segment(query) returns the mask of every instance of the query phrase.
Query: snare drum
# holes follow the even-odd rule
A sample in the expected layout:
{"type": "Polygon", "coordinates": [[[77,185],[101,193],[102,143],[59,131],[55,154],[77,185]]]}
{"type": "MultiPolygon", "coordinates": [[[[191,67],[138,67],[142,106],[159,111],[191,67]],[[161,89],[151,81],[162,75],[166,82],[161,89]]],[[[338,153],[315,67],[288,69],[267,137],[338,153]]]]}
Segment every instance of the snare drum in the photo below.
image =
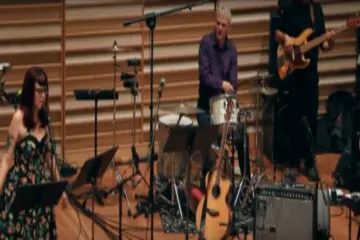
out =
{"type": "Polygon", "coordinates": [[[212,97],[210,100],[210,111],[212,122],[212,124],[217,125],[221,125],[225,124],[226,120],[227,98],[230,98],[233,104],[233,110],[232,110],[229,122],[229,128],[238,126],[238,122],[240,111],[239,105],[237,99],[236,94],[222,94],[212,97]]]}
{"type": "MultiPolygon", "coordinates": [[[[170,115],[165,115],[159,118],[159,150],[158,169],[158,174],[160,178],[164,178],[168,179],[175,178],[184,178],[186,171],[186,167],[189,162],[189,154],[186,152],[174,152],[170,153],[168,152],[164,153],[163,150],[165,146],[167,140],[169,136],[169,132],[171,128],[177,125],[179,119],[179,115],[175,114],[168,114],[170,115]]],[[[179,127],[190,127],[193,125],[193,121],[188,117],[182,116],[179,123],[179,127]]]]}

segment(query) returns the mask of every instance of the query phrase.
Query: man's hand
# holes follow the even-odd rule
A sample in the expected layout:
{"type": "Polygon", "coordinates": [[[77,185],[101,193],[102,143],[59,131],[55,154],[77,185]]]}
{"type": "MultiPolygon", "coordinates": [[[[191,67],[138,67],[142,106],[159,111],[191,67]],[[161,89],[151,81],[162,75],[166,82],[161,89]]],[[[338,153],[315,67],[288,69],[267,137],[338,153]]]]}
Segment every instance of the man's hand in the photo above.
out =
{"type": "Polygon", "coordinates": [[[326,34],[327,36],[327,41],[323,43],[323,47],[324,51],[328,51],[332,50],[335,44],[335,31],[333,30],[328,30],[326,34]]]}
{"type": "Polygon", "coordinates": [[[229,82],[225,81],[222,82],[222,87],[226,93],[233,92],[234,90],[232,86],[229,82]]]}
{"type": "Polygon", "coordinates": [[[292,50],[294,43],[294,38],[290,37],[289,35],[285,34],[284,39],[284,48],[287,55],[291,55],[292,50]]]}

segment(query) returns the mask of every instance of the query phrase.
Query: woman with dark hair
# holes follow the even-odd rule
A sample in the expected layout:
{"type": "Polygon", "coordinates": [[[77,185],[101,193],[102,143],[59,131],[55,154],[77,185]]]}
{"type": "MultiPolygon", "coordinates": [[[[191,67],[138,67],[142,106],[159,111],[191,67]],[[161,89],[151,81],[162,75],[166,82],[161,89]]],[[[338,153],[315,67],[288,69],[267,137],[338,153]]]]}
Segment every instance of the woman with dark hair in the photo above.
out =
{"type": "MultiPolygon", "coordinates": [[[[0,220],[6,227],[0,231],[0,239],[34,239],[34,235],[37,228],[39,229],[38,233],[39,239],[57,239],[54,211],[52,208],[41,208],[23,211],[16,216],[6,211],[10,204],[15,189],[22,185],[31,184],[37,184],[61,180],[57,169],[55,160],[52,156],[51,151],[51,145],[48,127],[49,122],[47,113],[48,111],[48,81],[47,76],[43,69],[38,67],[33,67],[28,70],[25,75],[21,95],[20,106],[13,116],[8,131],[7,143],[0,167],[0,189],[2,206],[0,206],[0,220]],[[36,226],[36,220],[35,216],[38,216],[40,226],[36,226]]],[[[67,194],[63,193],[62,198],[64,206],[68,204],[67,194]]]]}

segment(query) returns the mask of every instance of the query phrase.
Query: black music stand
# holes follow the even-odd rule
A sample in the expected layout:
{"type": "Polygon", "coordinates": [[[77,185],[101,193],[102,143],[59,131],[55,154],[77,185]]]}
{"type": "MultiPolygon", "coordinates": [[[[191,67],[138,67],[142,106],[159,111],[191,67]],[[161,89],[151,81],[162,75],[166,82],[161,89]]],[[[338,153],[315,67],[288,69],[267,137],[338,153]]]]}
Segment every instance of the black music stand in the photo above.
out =
{"type": "MultiPolygon", "coordinates": [[[[164,147],[163,152],[181,152],[186,151],[191,155],[197,152],[208,153],[210,149],[212,144],[216,141],[219,134],[219,126],[213,125],[201,125],[203,126],[180,127],[177,126],[170,130],[169,135],[164,147]]],[[[189,227],[189,200],[187,204],[186,222],[186,229],[185,231],[186,239],[188,239],[189,227]]],[[[189,192],[189,180],[191,165],[191,159],[190,159],[187,170],[187,178],[186,180],[187,184],[186,188],[189,192]]],[[[181,207],[180,203],[178,203],[180,212],[182,215],[181,207]]],[[[176,185],[175,188],[176,191],[176,185]]]]}
{"type": "MultiPolygon", "coordinates": [[[[78,90],[74,90],[74,95],[76,100],[84,100],[82,101],[94,100],[95,105],[94,110],[94,120],[95,118],[94,125],[94,157],[98,156],[97,155],[97,123],[98,105],[98,101],[101,100],[111,100],[118,99],[118,93],[113,90],[107,90],[85,89],[80,89],[78,90]],[[114,96],[115,93],[115,98],[114,96]]],[[[99,205],[103,206],[104,204],[100,195],[97,191],[95,192],[94,192],[96,199],[99,205]]]]}
{"type": "MultiPolygon", "coordinates": [[[[94,213],[95,192],[97,192],[97,187],[96,185],[97,179],[102,177],[107,169],[110,163],[118,149],[119,146],[113,147],[97,156],[90,159],[85,162],[76,180],[70,184],[67,191],[71,191],[82,186],[86,184],[92,184],[92,193],[93,197],[92,206],[92,212],[94,213]]],[[[85,208],[87,200],[91,193],[89,193],[86,197],[83,203],[83,208],[85,208]]],[[[94,220],[92,220],[92,239],[94,239],[94,220]]]]}
{"type": "Polygon", "coordinates": [[[8,213],[11,213],[16,216],[23,210],[36,209],[36,220],[35,239],[39,239],[39,231],[40,223],[37,208],[44,207],[52,207],[57,205],[68,183],[67,181],[61,181],[57,182],[25,185],[19,187],[15,189],[15,193],[13,196],[12,202],[10,206],[7,210],[8,213]]]}

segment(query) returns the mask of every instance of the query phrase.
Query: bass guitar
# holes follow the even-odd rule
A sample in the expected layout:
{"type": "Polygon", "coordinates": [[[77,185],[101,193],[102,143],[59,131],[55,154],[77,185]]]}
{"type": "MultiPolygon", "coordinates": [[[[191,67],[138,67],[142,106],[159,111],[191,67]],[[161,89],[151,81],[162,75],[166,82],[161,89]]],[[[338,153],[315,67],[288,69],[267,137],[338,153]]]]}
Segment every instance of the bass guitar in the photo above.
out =
{"type": "Polygon", "coordinates": [[[215,168],[208,173],[205,178],[207,193],[206,192],[207,202],[205,212],[205,217],[204,219],[205,223],[203,229],[201,226],[203,209],[205,201],[205,195],[200,201],[196,210],[196,224],[198,229],[203,232],[204,239],[209,240],[218,240],[226,238],[228,232],[231,213],[227,199],[231,184],[229,178],[223,176],[223,171],[222,167],[223,163],[225,143],[228,130],[230,117],[234,107],[231,98],[228,98],[226,102],[226,110],[225,123],[222,132],[222,138],[217,159],[215,168]]]}
{"type": "MultiPolygon", "coordinates": [[[[277,65],[278,73],[280,80],[283,80],[297,69],[303,69],[307,67],[310,63],[310,59],[305,58],[304,54],[321,44],[327,40],[327,33],[323,34],[320,36],[308,42],[307,41],[309,37],[314,31],[310,28],[306,28],[297,38],[293,38],[293,48],[289,51],[285,50],[285,45],[284,47],[281,43],[278,47],[277,54],[277,65]]],[[[336,35],[350,28],[356,28],[360,26],[360,17],[356,17],[354,18],[350,18],[347,20],[345,25],[338,28],[334,30],[335,34],[336,35]]]]}

